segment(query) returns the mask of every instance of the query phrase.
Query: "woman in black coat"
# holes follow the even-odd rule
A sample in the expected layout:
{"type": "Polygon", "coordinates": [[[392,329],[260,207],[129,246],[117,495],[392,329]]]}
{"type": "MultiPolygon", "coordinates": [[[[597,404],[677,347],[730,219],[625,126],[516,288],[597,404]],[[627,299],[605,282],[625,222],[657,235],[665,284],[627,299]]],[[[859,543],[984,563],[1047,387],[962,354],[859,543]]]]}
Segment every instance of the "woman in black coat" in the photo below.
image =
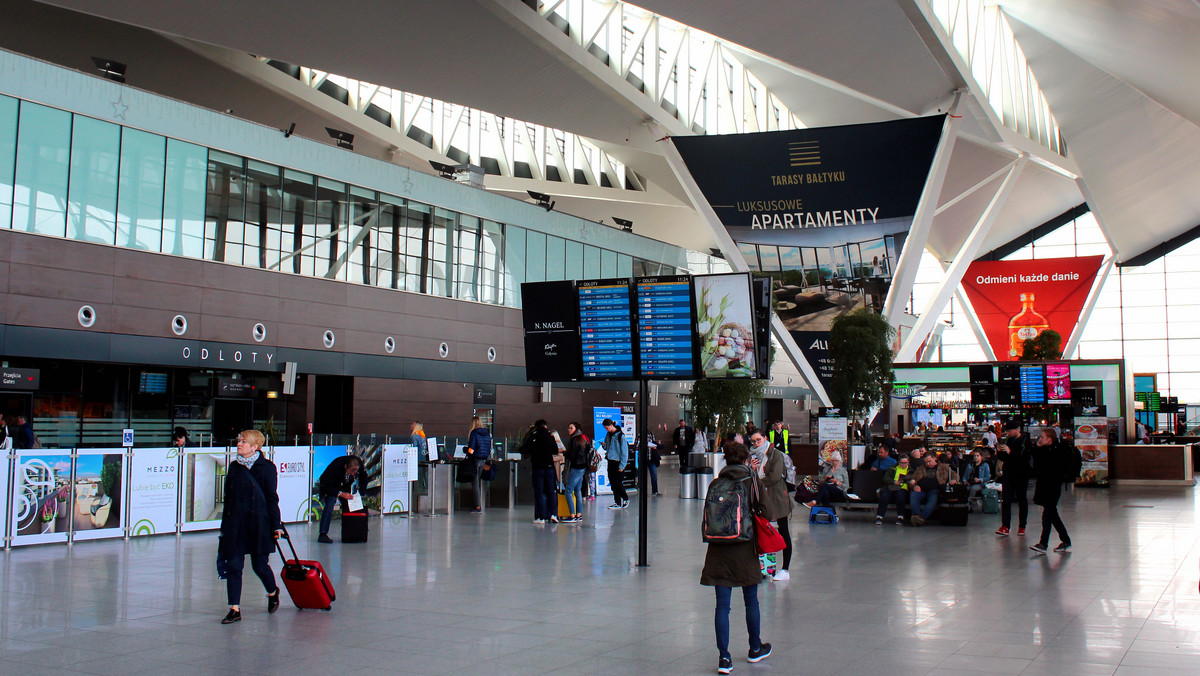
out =
{"type": "MultiPolygon", "coordinates": [[[[760,641],[760,614],[757,590],[762,578],[762,570],[754,539],[745,542],[709,544],[701,577],[701,585],[715,587],[716,597],[715,622],[716,641],[719,652],[718,673],[726,674],[732,671],[731,655],[728,649],[729,635],[729,619],[733,586],[742,588],[750,649],[747,661],[758,662],[771,654],[771,644],[760,641]]],[[[725,465],[719,476],[730,479],[753,483],[757,481],[755,474],[746,464],[751,456],[747,447],[741,443],[729,442],[724,445],[725,465]]],[[[762,491],[747,490],[751,496],[762,491]]],[[[749,505],[753,512],[758,505],[749,505]]]]}
{"type": "Polygon", "coordinates": [[[1062,485],[1068,472],[1068,463],[1067,450],[1058,441],[1053,428],[1043,428],[1032,451],[1034,473],[1036,480],[1034,503],[1043,507],[1041,538],[1037,544],[1030,546],[1032,550],[1041,554],[1047,551],[1052,526],[1059,536],[1061,541],[1054,551],[1059,553],[1066,552],[1071,546],[1070,538],[1059,514],[1057,506],[1061,495],[1062,485]]]}
{"type": "Polygon", "coordinates": [[[268,594],[268,613],[274,613],[279,607],[279,589],[268,561],[270,553],[275,550],[275,540],[283,534],[278,501],[276,466],[262,455],[261,448],[265,440],[264,436],[256,430],[245,430],[237,437],[237,456],[231,464],[226,477],[218,554],[218,566],[227,581],[227,593],[230,610],[221,622],[225,624],[241,621],[240,602],[244,556],[250,555],[252,569],[262,582],[268,594]]]}

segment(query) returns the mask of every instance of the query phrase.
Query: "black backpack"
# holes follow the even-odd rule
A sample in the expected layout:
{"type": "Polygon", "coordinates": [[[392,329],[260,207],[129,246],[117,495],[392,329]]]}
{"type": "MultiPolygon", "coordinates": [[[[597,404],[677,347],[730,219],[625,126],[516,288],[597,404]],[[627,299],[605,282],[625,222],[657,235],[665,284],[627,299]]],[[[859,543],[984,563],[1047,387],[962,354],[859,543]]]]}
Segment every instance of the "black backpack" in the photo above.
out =
{"type": "Polygon", "coordinates": [[[710,544],[726,544],[752,541],[754,537],[754,525],[751,500],[751,492],[745,479],[734,479],[720,475],[709,484],[706,496],[702,524],[702,540],[710,544]]]}

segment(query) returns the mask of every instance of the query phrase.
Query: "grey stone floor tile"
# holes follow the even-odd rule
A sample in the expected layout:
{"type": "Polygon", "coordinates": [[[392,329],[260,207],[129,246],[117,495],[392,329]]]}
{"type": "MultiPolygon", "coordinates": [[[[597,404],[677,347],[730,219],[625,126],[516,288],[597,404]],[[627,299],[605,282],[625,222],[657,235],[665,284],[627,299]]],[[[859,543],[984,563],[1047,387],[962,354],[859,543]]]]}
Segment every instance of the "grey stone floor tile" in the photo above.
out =
{"type": "MultiPolygon", "coordinates": [[[[224,585],[213,573],[214,533],[15,548],[0,555],[0,673],[267,673],[291,676],[340,672],[439,674],[711,674],[717,661],[712,625],[713,591],[697,584],[705,549],[697,536],[701,503],[662,497],[651,504],[651,567],[636,568],[636,510],[612,514],[603,500],[585,505],[585,527],[533,527],[529,507],[490,511],[481,518],[378,519],[366,546],[316,545],[312,526],[291,527],[302,556],[322,559],[340,595],[332,612],[298,611],[285,601],[279,613],[268,616],[257,579],[246,577],[244,621],[223,627],[224,585]]],[[[735,597],[730,626],[736,674],[847,674],[1016,673],[1027,674],[1200,673],[1200,601],[1195,592],[1198,508],[1191,489],[1136,488],[1082,491],[1064,497],[1062,511],[1076,545],[1070,556],[1033,556],[1026,548],[1033,538],[995,537],[996,516],[974,515],[965,529],[877,527],[853,514],[834,527],[809,526],[794,512],[792,581],[759,586],[764,638],[775,645],[775,655],[756,666],[744,662],[747,641],[740,599],[735,597]],[[1122,510],[1119,505],[1146,501],[1155,510],[1122,510]]]]}

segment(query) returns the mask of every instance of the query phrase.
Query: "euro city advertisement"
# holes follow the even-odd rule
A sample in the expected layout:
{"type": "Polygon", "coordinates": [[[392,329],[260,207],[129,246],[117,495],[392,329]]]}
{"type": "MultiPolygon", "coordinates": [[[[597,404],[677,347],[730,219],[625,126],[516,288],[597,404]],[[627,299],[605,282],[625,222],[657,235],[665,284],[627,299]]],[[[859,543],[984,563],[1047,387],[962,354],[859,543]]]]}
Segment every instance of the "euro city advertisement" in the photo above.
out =
{"type": "Polygon", "coordinates": [[[745,134],[678,137],[671,138],[694,179],[752,271],[770,275],[777,315],[827,388],[832,374],[832,364],[825,355],[832,318],[862,308],[882,310],[943,130],[944,115],[878,123],[745,134]]]}
{"type": "Polygon", "coordinates": [[[1016,361],[1020,359],[1024,340],[1035,338],[1045,330],[1052,329],[1061,335],[1064,345],[1073,332],[1103,259],[1098,256],[1010,261],[974,261],[964,276],[962,284],[998,361],[1016,361]]]}

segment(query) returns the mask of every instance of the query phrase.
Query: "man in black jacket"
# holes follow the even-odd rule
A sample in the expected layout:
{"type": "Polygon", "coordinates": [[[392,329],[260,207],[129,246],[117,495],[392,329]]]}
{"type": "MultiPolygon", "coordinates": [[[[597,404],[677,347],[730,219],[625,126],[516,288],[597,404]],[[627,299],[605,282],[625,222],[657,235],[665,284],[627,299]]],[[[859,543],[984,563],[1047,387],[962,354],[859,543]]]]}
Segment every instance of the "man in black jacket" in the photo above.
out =
{"type": "Polygon", "coordinates": [[[318,541],[324,543],[334,542],[328,535],[334,506],[340,499],[344,513],[348,510],[348,501],[351,497],[354,483],[358,482],[358,491],[361,496],[367,487],[367,475],[362,469],[362,461],[356,456],[351,455],[339,457],[333,460],[321,475],[318,481],[318,494],[322,507],[318,541]]]}
{"type": "Polygon", "coordinates": [[[1031,461],[1031,443],[1028,435],[1022,433],[1020,420],[1012,419],[1005,426],[1005,436],[997,454],[998,459],[1003,463],[999,480],[1002,486],[1001,527],[995,531],[997,535],[1007,536],[1010,532],[1011,516],[1011,504],[1017,502],[1019,523],[1017,535],[1024,536],[1028,517],[1028,491],[1031,461]]]}
{"type": "Polygon", "coordinates": [[[695,443],[695,433],[694,429],[686,424],[685,420],[680,419],[678,427],[674,430],[672,439],[674,448],[677,454],[685,463],[687,457],[695,443]]]}

